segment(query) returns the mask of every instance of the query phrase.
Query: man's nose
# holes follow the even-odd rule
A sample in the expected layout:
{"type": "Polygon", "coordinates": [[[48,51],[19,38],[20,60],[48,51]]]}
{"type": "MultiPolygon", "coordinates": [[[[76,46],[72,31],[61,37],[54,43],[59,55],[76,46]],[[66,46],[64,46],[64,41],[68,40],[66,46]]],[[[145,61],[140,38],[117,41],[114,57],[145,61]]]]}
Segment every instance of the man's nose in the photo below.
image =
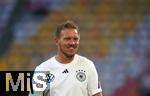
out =
{"type": "Polygon", "coordinates": [[[69,44],[74,45],[76,42],[74,40],[70,40],[69,44]]]}

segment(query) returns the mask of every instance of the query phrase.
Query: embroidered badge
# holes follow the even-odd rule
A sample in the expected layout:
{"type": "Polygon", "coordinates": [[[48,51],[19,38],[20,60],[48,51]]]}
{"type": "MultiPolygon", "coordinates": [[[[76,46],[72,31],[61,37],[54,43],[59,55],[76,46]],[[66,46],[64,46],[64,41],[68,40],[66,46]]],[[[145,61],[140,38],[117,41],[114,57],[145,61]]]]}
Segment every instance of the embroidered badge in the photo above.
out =
{"type": "Polygon", "coordinates": [[[86,75],[84,70],[80,70],[76,71],[77,75],[76,73],[76,78],[81,82],[85,81],[86,79],[86,75]]]}
{"type": "Polygon", "coordinates": [[[49,73],[50,74],[46,74],[46,76],[47,80],[46,78],[47,83],[48,83],[52,82],[55,78],[55,76],[53,74],[49,73]]]}

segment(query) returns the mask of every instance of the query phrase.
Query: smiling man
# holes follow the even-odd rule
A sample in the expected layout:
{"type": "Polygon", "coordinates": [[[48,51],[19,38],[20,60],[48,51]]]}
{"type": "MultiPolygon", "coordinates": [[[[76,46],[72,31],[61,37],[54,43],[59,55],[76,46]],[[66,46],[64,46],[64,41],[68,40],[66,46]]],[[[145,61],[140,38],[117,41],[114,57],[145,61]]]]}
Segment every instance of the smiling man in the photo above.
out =
{"type": "Polygon", "coordinates": [[[66,21],[58,26],[56,32],[55,37],[55,41],[57,48],[57,54],[53,57],[44,62],[38,66],[37,67],[34,72],[39,71],[48,71],[50,74],[49,79],[49,83],[47,84],[47,88],[43,91],[39,92],[33,91],[35,92],[31,95],[38,96],[102,96],[102,90],[98,80],[98,75],[95,67],[92,61],[84,57],[77,54],[76,55],[79,46],[80,36],[79,30],[77,26],[71,21],[66,21]]]}

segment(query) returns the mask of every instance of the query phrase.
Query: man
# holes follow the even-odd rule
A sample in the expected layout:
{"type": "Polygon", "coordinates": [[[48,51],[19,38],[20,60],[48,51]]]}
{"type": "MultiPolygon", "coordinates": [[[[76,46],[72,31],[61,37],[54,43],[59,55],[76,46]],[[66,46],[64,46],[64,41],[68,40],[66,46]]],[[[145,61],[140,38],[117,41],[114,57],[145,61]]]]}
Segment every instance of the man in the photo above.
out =
{"type": "Polygon", "coordinates": [[[48,86],[44,91],[38,92],[34,91],[35,96],[80,96],[102,96],[102,91],[101,87],[98,82],[98,77],[96,69],[92,61],[88,60],[88,59],[77,54],[76,53],[78,49],[79,45],[80,36],[78,28],[72,21],[67,21],[62,24],[58,26],[56,32],[55,37],[55,41],[57,48],[57,54],[53,57],[41,64],[36,68],[35,72],[38,71],[48,71],[50,75],[49,76],[49,84],[47,84],[48,86]]]}

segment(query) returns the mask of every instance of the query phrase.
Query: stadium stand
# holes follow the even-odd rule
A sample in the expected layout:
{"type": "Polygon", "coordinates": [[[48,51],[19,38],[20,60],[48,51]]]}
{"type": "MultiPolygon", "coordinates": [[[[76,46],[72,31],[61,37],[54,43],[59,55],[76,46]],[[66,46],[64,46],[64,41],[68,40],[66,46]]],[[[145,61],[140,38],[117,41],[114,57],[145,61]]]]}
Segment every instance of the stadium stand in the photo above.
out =
{"type": "MultiPolygon", "coordinates": [[[[148,96],[148,92],[143,91],[143,88],[150,89],[150,87],[144,86],[150,84],[144,82],[148,82],[149,75],[149,71],[145,71],[149,63],[149,58],[146,54],[150,51],[149,36],[150,38],[150,15],[149,0],[89,0],[88,2],[85,0],[71,0],[73,1],[65,0],[50,0],[55,5],[48,6],[48,13],[41,16],[33,15],[30,9],[22,8],[23,11],[19,13],[18,18],[15,22],[13,26],[13,32],[15,37],[9,49],[0,59],[0,70],[33,70],[36,66],[50,57],[55,53],[55,46],[53,42],[53,33],[57,25],[58,24],[65,20],[73,20],[79,25],[81,33],[81,43],[79,53],[87,56],[93,60],[98,71],[100,77],[102,81],[102,85],[104,96],[148,96]],[[61,8],[56,6],[61,5],[61,8]]],[[[6,10],[3,14],[6,12],[9,17],[10,12],[7,13],[6,10]]],[[[41,0],[42,3],[44,0],[41,0]]],[[[48,0],[45,0],[47,3],[48,0]]]]}

